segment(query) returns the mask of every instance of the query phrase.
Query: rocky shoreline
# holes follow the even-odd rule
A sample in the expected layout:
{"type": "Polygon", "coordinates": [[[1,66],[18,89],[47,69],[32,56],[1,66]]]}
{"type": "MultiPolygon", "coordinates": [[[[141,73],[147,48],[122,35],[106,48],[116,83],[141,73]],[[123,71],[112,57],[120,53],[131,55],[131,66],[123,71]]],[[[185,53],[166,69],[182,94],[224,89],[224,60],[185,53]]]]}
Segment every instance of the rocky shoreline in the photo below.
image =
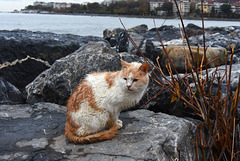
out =
{"type": "MultiPolygon", "coordinates": [[[[197,128],[195,124],[197,121],[191,110],[187,108],[180,102],[171,103],[171,97],[166,90],[141,109],[137,109],[142,106],[161,89],[157,84],[151,81],[147,92],[141,102],[130,111],[122,112],[121,117],[125,126],[119,132],[118,136],[112,140],[94,144],[84,145],[75,145],[67,142],[63,135],[64,129],[66,106],[66,101],[78,83],[83,79],[85,74],[93,72],[118,70],[121,68],[120,61],[120,55],[128,62],[136,61],[143,62],[144,60],[136,48],[131,44],[126,33],[123,29],[115,29],[111,31],[106,29],[103,33],[105,37],[80,36],[26,31],[22,30],[8,31],[0,31],[0,119],[1,123],[0,146],[0,160],[100,160],[135,160],[174,160],[180,156],[182,160],[196,160],[194,140],[197,128]],[[14,65],[10,65],[14,60],[19,60],[14,65]],[[24,59],[29,56],[36,59],[24,59]],[[47,62],[49,66],[43,63],[47,62]]],[[[225,49],[229,50],[228,40],[235,49],[231,86],[231,90],[236,90],[240,71],[240,27],[234,26],[224,27],[206,28],[205,39],[209,54],[221,57],[225,55],[225,49]],[[209,50],[214,48],[214,51],[209,50]]],[[[151,62],[156,63],[156,58],[160,56],[160,63],[164,64],[164,57],[161,53],[162,49],[155,29],[148,29],[146,25],[141,25],[127,30],[130,35],[142,52],[151,62]]],[[[171,44],[178,46],[183,46],[180,30],[172,26],[163,26],[158,28],[163,42],[170,50],[171,44]]],[[[191,46],[203,45],[203,41],[201,27],[189,24],[186,29],[191,46]]],[[[177,65],[182,63],[181,49],[179,47],[176,54],[172,55],[177,65]]],[[[181,66],[177,70],[181,71],[181,66]]]]}

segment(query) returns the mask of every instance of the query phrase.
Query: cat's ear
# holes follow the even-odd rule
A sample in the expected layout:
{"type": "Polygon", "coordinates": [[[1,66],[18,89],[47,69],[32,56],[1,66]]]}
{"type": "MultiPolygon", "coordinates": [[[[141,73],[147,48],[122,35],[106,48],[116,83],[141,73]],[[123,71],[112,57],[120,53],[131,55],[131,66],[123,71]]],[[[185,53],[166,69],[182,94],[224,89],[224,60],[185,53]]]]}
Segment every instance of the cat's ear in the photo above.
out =
{"type": "Polygon", "coordinates": [[[130,64],[126,62],[121,59],[121,61],[122,69],[126,68],[130,66],[130,64]]]}
{"type": "Polygon", "coordinates": [[[148,63],[145,63],[141,65],[139,69],[140,70],[144,72],[144,73],[148,73],[148,65],[149,67],[148,63]]]}

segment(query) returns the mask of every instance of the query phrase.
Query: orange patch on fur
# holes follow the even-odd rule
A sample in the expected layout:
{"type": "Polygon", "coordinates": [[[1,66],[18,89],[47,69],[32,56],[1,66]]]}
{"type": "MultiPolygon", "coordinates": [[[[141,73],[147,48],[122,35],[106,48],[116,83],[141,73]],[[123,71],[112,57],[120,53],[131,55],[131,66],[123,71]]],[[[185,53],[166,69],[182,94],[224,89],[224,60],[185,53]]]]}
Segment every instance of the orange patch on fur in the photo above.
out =
{"type": "MultiPolygon", "coordinates": [[[[65,125],[65,135],[69,140],[69,137],[73,136],[77,136],[77,129],[80,127],[72,120],[71,113],[72,112],[77,112],[80,108],[81,103],[88,102],[90,107],[97,111],[98,111],[102,112],[103,110],[101,108],[97,107],[95,100],[93,90],[92,92],[92,87],[89,85],[88,84],[86,80],[84,80],[81,84],[76,87],[75,91],[70,97],[68,100],[67,105],[68,108],[67,113],[67,121],[65,125]]],[[[88,134],[86,133],[82,134],[82,135],[86,136],[88,134]]]]}
{"type": "Polygon", "coordinates": [[[114,72],[106,73],[105,79],[108,84],[108,88],[111,88],[114,84],[114,82],[117,76],[119,75],[120,71],[116,71],[118,72],[114,72]]]}
{"type": "Polygon", "coordinates": [[[70,97],[67,104],[68,110],[69,111],[73,111],[75,112],[79,110],[80,106],[81,103],[88,102],[90,107],[98,111],[102,112],[102,109],[98,107],[97,106],[95,101],[94,94],[92,88],[87,82],[85,79],[80,85],[76,87],[75,91],[70,97]]]}

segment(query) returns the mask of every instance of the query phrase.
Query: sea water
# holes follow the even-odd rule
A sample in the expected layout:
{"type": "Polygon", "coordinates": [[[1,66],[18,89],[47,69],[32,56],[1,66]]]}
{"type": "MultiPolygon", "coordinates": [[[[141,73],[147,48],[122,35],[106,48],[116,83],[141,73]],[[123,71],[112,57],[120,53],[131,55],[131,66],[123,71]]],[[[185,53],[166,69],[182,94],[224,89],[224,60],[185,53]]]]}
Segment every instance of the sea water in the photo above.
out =
{"type": "MultiPolygon", "coordinates": [[[[105,29],[123,28],[122,23],[121,25],[120,18],[127,29],[134,27],[138,25],[145,24],[148,26],[148,30],[155,27],[154,22],[155,21],[157,27],[164,25],[172,25],[178,27],[181,23],[179,19],[157,19],[153,20],[153,18],[139,18],[127,17],[105,16],[78,15],[68,15],[46,14],[34,14],[12,13],[0,13],[0,30],[13,30],[20,29],[34,31],[50,32],[62,34],[71,34],[83,36],[98,36],[102,37],[103,33],[105,29]]],[[[240,26],[240,21],[214,21],[206,20],[204,24],[206,28],[207,27],[214,26],[220,27],[231,26],[240,26]]],[[[199,26],[203,26],[201,20],[184,20],[185,27],[189,22],[199,26]]]]}

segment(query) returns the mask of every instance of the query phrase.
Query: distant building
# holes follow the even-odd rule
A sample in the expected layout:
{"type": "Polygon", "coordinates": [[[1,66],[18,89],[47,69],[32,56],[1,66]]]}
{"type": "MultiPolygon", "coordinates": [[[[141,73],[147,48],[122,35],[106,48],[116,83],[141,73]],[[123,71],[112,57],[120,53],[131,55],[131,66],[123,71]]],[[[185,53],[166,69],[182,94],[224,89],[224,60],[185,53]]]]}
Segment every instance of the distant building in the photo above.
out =
{"type": "Polygon", "coordinates": [[[43,6],[55,8],[59,9],[64,8],[68,8],[72,6],[72,3],[64,3],[66,2],[61,3],[49,2],[48,3],[44,2],[39,2],[37,1],[32,4],[35,6],[39,5],[43,6]]]}
{"type": "Polygon", "coordinates": [[[40,5],[43,6],[44,6],[48,3],[43,2],[39,2],[37,1],[32,4],[35,6],[40,5]]]}
{"type": "MultiPolygon", "coordinates": [[[[218,9],[219,11],[220,7],[219,5],[219,7],[214,5],[214,3],[210,2],[204,2],[203,5],[203,13],[210,13],[212,9],[213,5],[215,9],[215,11],[216,13],[218,9]]],[[[199,8],[201,11],[201,3],[200,2],[196,4],[196,8],[199,8]]]]}
{"type": "Polygon", "coordinates": [[[164,2],[165,1],[152,1],[148,2],[150,3],[150,11],[156,11],[156,8],[161,7],[162,7],[162,6],[164,2]]]}
{"type": "Polygon", "coordinates": [[[240,2],[236,2],[238,3],[235,3],[232,5],[232,9],[234,13],[239,13],[240,15],[240,2]]]}
{"type": "MultiPolygon", "coordinates": [[[[213,6],[215,11],[217,13],[223,12],[221,10],[221,5],[225,4],[227,3],[223,0],[219,0],[213,1],[214,0],[210,0],[203,3],[203,12],[206,13],[210,13],[212,9],[213,6]]],[[[228,5],[229,3],[231,6],[232,12],[235,13],[240,13],[240,2],[235,2],[235,0],[231,0],[233,1],[229,1],[228,5]]],[[[199,8],[201,11],[201,2],[197,3],[196,4],[196,8],[199,8]]]]}
{"type": "Polygon", "coordinates": [[[127,1],[125,0],[104,0],[101,4],[108,6],[113,3],[121,2],[122,1],[127,1]]]}
{"type": "Polygon", "coordinates": [[[60,9],[63,8],[61,9],[70,8],[72,4],[70,3],[54,3],[53,5],[53,9],[54,8],[60,9]]]}
{"type": "MultiPolygon", "coordinates": [[[[190,13],[190,3],[192,3],[188,0],[178,0],[177,3],[179,9],[181,14],[184,15],[190,13]]],[[[176,5],[174,3],[173,8],[173,12],[176,13],[178,12],[176,5]]]]}

